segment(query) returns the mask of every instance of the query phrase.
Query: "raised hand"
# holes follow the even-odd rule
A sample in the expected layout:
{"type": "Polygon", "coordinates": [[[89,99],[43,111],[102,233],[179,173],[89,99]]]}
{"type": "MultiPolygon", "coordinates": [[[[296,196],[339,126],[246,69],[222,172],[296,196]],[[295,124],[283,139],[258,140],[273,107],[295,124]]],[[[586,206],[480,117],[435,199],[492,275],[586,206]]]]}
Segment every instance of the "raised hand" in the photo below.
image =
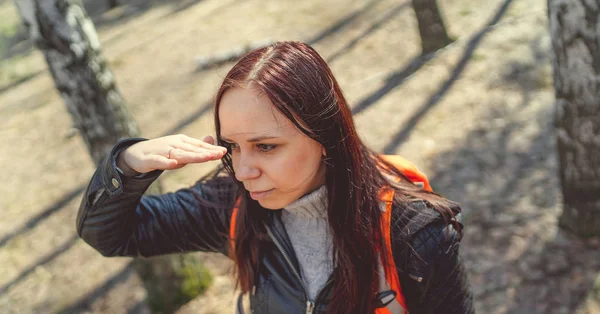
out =
{"type": "Polygon", "coordinates": [[[226,148],[214,145],[214,139],[210,136],[206,136],[201,140],[181,134],[166,136],[137,143],[129,147],[120,154],[117,160],[117,166],[124,171],[125,175],[132,175],[138,173],[146,173],[155,170],[170,170],[180,168],[190,163],[201,163],[222,158],[227,152],[226,148]]]}

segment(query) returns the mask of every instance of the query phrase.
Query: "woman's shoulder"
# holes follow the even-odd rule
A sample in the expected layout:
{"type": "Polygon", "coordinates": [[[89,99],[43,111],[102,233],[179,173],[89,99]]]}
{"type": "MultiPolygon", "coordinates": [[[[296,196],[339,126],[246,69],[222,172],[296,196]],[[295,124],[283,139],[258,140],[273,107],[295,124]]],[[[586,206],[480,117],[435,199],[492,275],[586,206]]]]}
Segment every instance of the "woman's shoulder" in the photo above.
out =
{"type": "Polygon", "coordinates": [[[400,249],[405,253],[416,253],[421,260],[429,264],[429,262],[435,260],[437,256],[448,254],[455,251],[462,238],[463,231],[462,216],[459,209],[455,209],[454,217],[444,217],[441,213],[426,202],[422,201],[415,201],[393,209],[392,216],[392,236],[396,241],[396,249],[400,249]]]}

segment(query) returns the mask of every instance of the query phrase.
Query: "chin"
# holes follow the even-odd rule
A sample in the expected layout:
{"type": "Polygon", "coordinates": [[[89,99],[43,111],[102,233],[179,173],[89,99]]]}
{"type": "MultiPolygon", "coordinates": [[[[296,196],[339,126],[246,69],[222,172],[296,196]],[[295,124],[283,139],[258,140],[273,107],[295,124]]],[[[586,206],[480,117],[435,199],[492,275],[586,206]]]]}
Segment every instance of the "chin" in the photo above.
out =
{"type": "Polygon", "coordinates": [[[283,208],[289,204],[290,203],[283,203],[279,201],[260,200],[260,201],[257,202],[264,208],[270,210],[278,210],[283,208]]]}

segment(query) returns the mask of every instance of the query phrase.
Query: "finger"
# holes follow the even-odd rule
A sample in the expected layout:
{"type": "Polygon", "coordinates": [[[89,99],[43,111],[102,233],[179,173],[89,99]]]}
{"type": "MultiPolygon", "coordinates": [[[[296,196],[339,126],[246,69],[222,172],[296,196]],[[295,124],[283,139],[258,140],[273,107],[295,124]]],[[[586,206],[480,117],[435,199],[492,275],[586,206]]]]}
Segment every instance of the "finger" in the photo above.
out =
{"type": "Polygon", "coordinates": [[[175,159],[170,159],[160,155],[152,155],[147,157],[148,165],[150,168],[162,170],[166,170],[173,169],[178,166],[179,162],[175,159]]]}
{"type": "Polygon", "coordinates": [[[169,169],[172,170],[174,170],[179,169],[187,165],[185,164],[179,164],[173,168],[169,169]]]}
{"type": "MultiPolygon", "coordinates": [[[[224,147],[215,145],[205,142],[205,141],[190,137],[186,136],[181,140],[185,143],[191,144],[200,147],[208,149],[223,150],[223,149],[227,150],[224,147]]],[[[204,138],[206,139],[208,136],[204,138]]]]}
{"type": "Polygon", "coordinates": [[[184,164],[193,163],[201,163],[213,160],[218,160],[223,157],[223,153],[211,151],[197,152],[191,152],[175,149],[171,151],[171,158],[176,160],[180,163],[186,163],[184,164]]]}
{"type": "Polygon", "coordinates": [[[204,159],[209,160],[217,160],[223,157],[227,152],[226,150],[212,150],[200,148],[197,148],[193,150],[185,150],[174,148],[169,151],[169,156],[171,159],[175,159],[180,162],[184,162],[186,163],[191,162],[186,158],[197,158],[203,163],[204,159]]]}
{"type": "Polygon", "coordinates": [[[226,153],[227,151],[225,147],[220,146],[216,146],[206,143],[205,142],[203,146],[199,146],[191,144],[185,143],[181,143],[182,145],[186,145],[184,146],[189,148],[185,150],[196,152],[205,152],[203,151],[219,152],[226,153]]]}
{"type": "Polygon", "coordinates": [[[183,142],[197,146],[200,146],[208,144],[209,145],[213,145],[211,144],[199,139],[183,135],[182,140],[183,142]]]}
{"type": "Polygon", "coordinates": [[[203,152],[208,150],[209,149],[198,147],[198,146],[182,142],[174,144],[172,149],[178,149],[190,152],[203,152]]]}

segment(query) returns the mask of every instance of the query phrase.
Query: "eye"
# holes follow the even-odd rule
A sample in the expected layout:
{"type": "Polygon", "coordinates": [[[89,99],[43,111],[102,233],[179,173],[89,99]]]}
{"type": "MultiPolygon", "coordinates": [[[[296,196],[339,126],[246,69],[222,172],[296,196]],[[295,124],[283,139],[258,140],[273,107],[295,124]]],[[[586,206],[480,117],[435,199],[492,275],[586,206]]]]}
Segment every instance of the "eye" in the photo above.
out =
{"type": "Polygon", "coordinates": [[[239,149],[239,146],[235,143],[234,143],[223,141],[223,144],[226,148],[228,153],[231,154],[233,150],[235,150],[239,149]]]}
{"type": "Polygon", "coordinates": [[[271,144],[257,144],[257,146],[261,152],[267,152],[271,151],[277,147],[277,145],[271,144]]]}

